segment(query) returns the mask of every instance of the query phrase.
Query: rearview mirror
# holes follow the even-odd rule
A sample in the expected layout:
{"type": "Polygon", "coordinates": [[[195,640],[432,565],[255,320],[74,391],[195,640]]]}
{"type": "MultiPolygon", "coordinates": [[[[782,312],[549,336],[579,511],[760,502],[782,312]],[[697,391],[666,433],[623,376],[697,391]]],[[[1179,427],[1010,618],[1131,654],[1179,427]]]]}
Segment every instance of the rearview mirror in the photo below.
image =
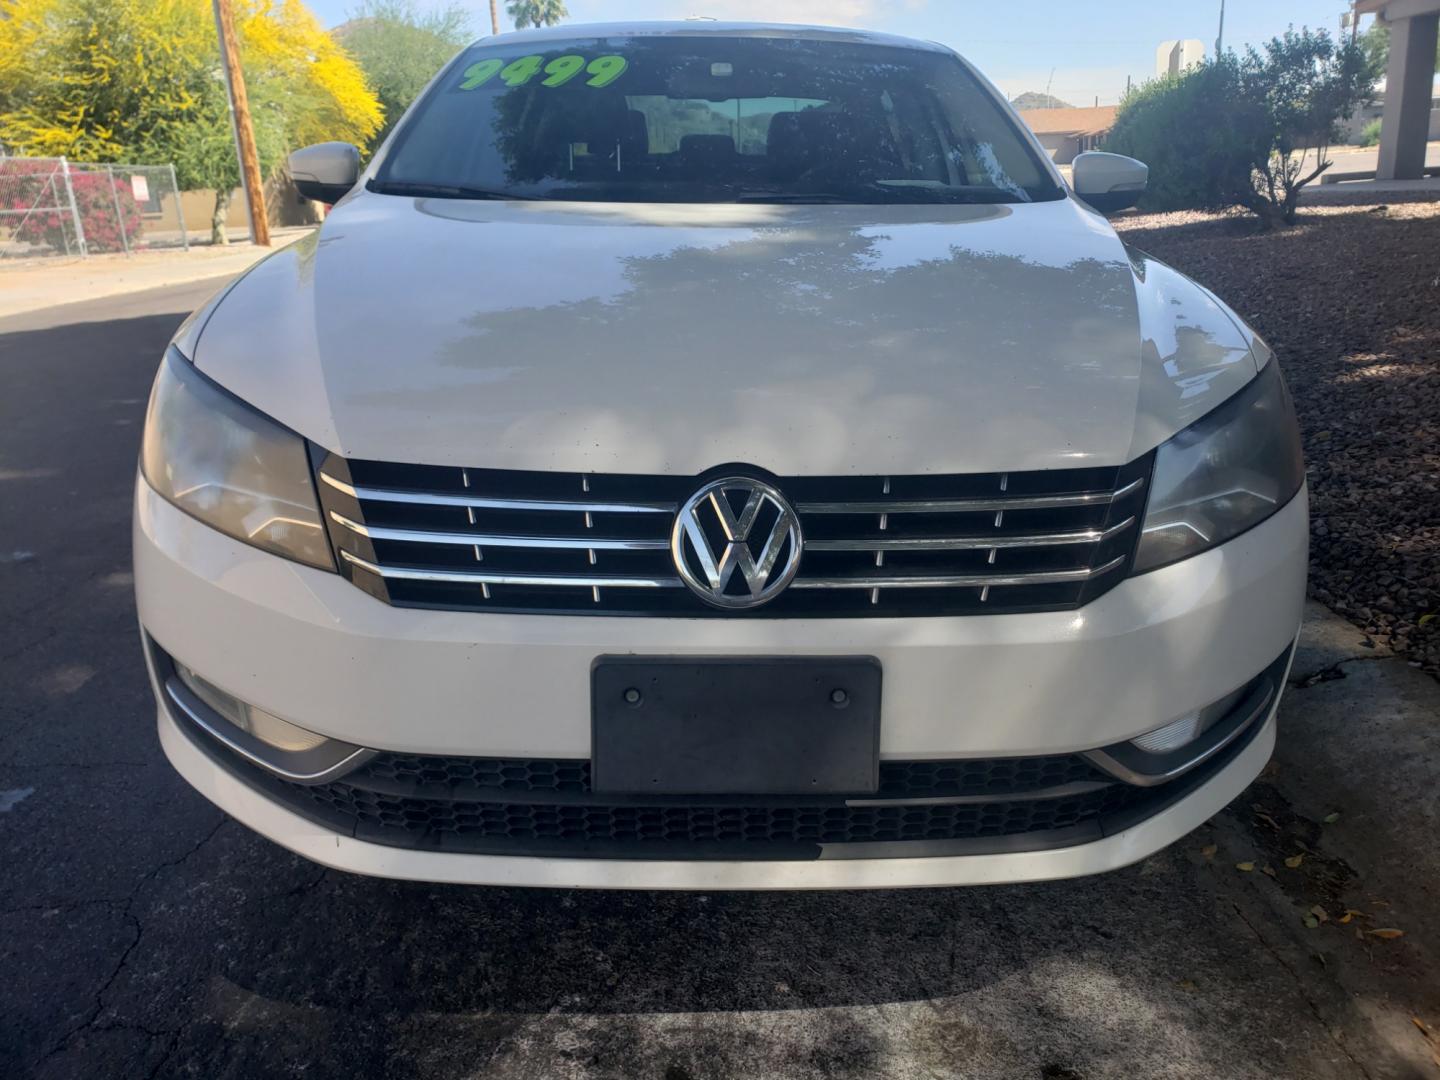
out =
{"type": "Polygon", "coordinates": [[[342,142],[328,142],[310,146],[291,153],[289,157],[289,171],[298,191],[306,198],[326,203],[335,203],[353,188],[360,173],[360,154],[355,146],[342,142]]]}
{"type": "Polygon", "coordinates": [[[1072,162],[1072,186],[1077,196],[1097,211],[1110,213],[1134,206],[1144,192],[1148,179],[1148,166],[1138,160],[1118,154],[1091,151],[1077,155],[1072,162]]]}

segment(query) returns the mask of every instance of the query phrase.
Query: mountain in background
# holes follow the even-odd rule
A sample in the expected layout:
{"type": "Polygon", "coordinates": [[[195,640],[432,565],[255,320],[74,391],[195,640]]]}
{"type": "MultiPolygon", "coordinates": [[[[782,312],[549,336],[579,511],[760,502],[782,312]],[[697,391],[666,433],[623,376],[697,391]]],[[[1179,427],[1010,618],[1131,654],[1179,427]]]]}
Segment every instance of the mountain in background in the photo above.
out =
{"type": "Polygon", "coordinates": [[[1051,108],[1073,108],[1069,103],[1051,95],[1039,92],[1027,91],[1019,95],[1010,102],[1013,107],[1018,110],[1046,109],[1051,108]]]}

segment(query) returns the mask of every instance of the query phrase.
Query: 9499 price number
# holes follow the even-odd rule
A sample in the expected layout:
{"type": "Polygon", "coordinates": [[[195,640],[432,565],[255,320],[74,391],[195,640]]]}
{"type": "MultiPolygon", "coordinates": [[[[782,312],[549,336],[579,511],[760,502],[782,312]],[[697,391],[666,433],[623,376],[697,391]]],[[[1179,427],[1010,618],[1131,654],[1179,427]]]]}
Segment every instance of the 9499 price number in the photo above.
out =
{"type": "Polygon", "coordinates": [[[459,90],[473,90],[485,85],[498,77],[507,87],[523,86],[543,74],[540,85],[553,88],[565,85],[584,73],[590,76],[584,84],[594,88],[603,88],[613,83],[625,73],[629,65],[625,57],[618,55],[601,56],[587,62],[585,57],[572,54],[558,57],[547,62],[543,55],[530,55],[508,62],[500,58],[485,59],[470,65],[464,70],[459,90]]]}

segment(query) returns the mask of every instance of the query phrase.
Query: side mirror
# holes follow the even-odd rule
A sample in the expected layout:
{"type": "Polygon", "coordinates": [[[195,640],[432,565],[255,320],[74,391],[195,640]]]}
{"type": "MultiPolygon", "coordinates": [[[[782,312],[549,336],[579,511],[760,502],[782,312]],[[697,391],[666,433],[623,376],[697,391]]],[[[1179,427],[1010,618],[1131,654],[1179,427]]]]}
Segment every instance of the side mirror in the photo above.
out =
{"type": "Polygon", "coordinates": [[[310,146],[291,153],[288,160],[290,173],[298,191],[306,198],[334,204],[354,187],[360,172],[360,154],[355,146],[342,142],[328,142],[310,146]]]}
{"type": "Polygon", "coordinates": [[[1145,190],[1148,179],[1148,166],[1138,160],[1118,154],[1091,151],[1077,155],[1072,162],[1072,186],[1077,196],[1099,212],[1110,213],[1134,206],[1145,190]]]}

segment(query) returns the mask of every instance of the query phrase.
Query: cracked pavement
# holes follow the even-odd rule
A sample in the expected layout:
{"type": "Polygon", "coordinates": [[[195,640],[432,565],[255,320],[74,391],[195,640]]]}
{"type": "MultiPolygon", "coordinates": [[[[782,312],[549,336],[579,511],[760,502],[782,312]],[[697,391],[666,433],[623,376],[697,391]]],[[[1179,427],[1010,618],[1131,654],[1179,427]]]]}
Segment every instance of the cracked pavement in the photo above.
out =
{"type": "Polygon", "coordinates": [[[1020,1077],[1042,1080],[1109,1077],[1414,1078],[1440,1076],[1440,847],[1435,761],[1440,758],[1440,686],[1315,607],[1284,705],[1276,761],[1255,785],[1197,833],[1144,863],[1101,878],[1027,886],[829,894],[676,894],[474,889],[362,879],[310,865],[227,819],[173,774],[159,750],[134,620],[129,563],[130,489],[148,385],[168,335],[208,285],[87,303],[0,323],[0,847],[0,1077],[324,1076],[617,1078],[1020,1077]],[[1393,941],[1366,931],[1404,929],[1393,941]]]}

